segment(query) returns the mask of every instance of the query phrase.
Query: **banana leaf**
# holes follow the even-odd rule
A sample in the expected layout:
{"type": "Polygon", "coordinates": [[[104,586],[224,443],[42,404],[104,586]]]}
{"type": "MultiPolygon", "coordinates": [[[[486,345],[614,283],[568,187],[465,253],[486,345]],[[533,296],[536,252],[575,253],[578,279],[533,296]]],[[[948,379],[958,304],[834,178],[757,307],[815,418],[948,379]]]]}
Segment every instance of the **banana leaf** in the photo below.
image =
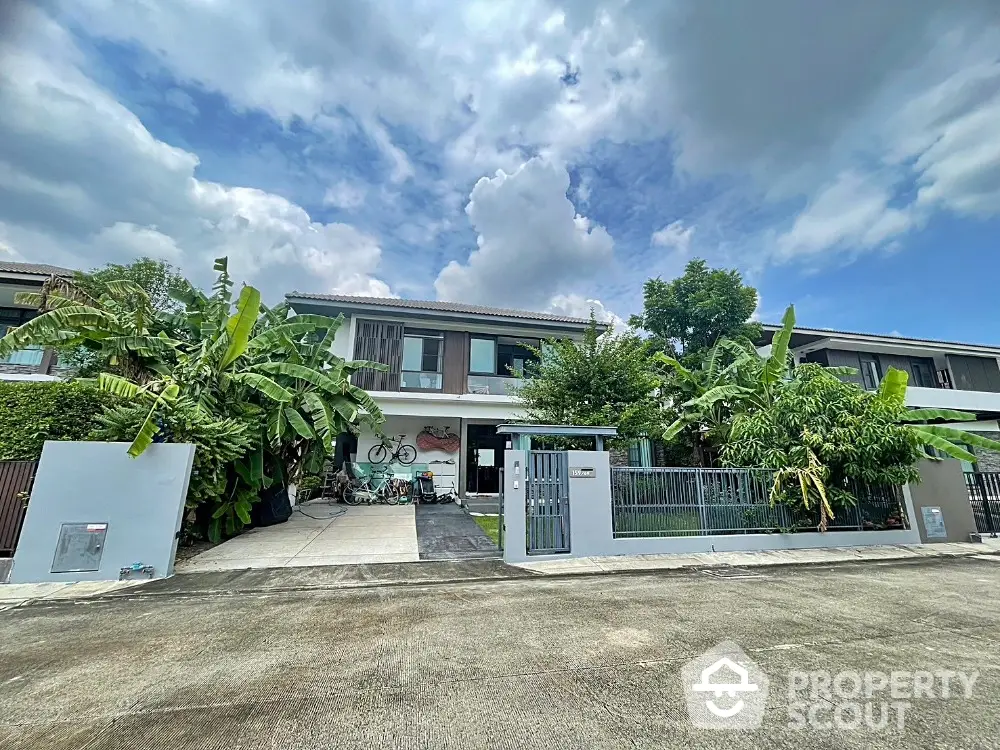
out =
{"type": "Polygon", "coordinates": [[[295,431],[300,436],[307,439],[313,439],[316,437],[314,432],[306,421],[295,408],[286,406],[284,409],[285,416],[288,423],[295,431]]]}
{"type": "Polygon", "coordinates": [[[258,373],[250,372],[243,372],[239,373],[235,373],[230,376],[233,381],[241,383],[260,393],[270,399],[279,403],[286,403],[291,401],[294,396],[291,392],[279,385],[269,378],[258,373]]]}
{"type": "Polygon", "coordinates": [[[227,320],[226,329],[228,336],[228,347],[220,363],[220,370],[226,368],[246,351],[250,335],[258,316],[260,305],[260,292],[252,286],[243,286],[237,305],[237,312],[227,320]]]}
{"type": "Polygon", "coordinates": [[[901,408],[905,405],[905,397],[907,388],[908,374],[904,371],[890,367],[882,379],[877,393],[877,397],[889,405],[901,408]]]}
{"type": "Polygon", "coordinates": [[[977,419],[976,415],[968,412],[945,409],[940,409],[929,408],[910,410],[897,421],[904,422],[926,422],[938,420],[957,421],[973,421],[977,419]]]}
{"type": "MultiPolygon", "coordinates": [[[[976,433],[938,425],[910,425],[909,429],[918,432],[922,436],[933,435],[950,441],[994,451],[1000,451],[1000,442],[983,436],[976,433]]],[[[962,460],[970,460],[966,458],[962,460]]]]}
{"type": "Polygon", "coordinates": [[[766,362],[763,372],[764,382],[769,385],[775,384],[786,377],[788,370],[788,356],[789,346],[795,322],[794,304],[788,306],[782,320],[782,329],[774,334],[772,339],[771,352],[766,362]]]}
{"type": "Polygon", "coordinates": [[[303,407],[308,411],[316,434],[322,442],[325,452],[330,455],[333,450],[333,418],[328,405],[315,392],[309,392],[303,395],[303,407]]]}
{"type": "MultiPolygon", "coordinates": [[[[950,457],[958,460],[973,463],[977,461],[976,456],[966,450],[945,437],[932,432],[928,431],[929,428],[924,426],[911,426],[910,429],[915,433],[922,444],[930,446],[940,451],[950,457]]],[[[935,456],[927,456],[933,460],[940,460],[935,456]]]]}

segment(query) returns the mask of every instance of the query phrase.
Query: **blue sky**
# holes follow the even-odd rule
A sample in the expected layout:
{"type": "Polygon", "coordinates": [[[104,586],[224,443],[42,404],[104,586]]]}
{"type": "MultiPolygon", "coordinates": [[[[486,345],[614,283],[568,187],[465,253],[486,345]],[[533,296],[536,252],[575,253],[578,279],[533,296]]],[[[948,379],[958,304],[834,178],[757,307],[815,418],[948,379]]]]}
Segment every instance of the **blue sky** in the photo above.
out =
{"type": "Polygon", "coordinates": [[[762,0],[750,7],[646,1],[420,3],[305,0],[292,15],[265,1],[93,2],[20,6],[0,47],[0,108],[16,114],[0,123],[0,253],[21,259],[87,268],[144,254],[168,259],[197,281],[208,282],[212,258],[227,253],[236,272],[274,299],[291,290],[447,299],[623,320],[641,309],[641,283],[650,276],[674,277],[693,257],[740,270],[760,291],[759,317],[775,321],[792,301],[803,325],[1000,344],[1000,253],[1000,13],[990,0],[828,3],[809,12],[790,0],[762,0]]]}

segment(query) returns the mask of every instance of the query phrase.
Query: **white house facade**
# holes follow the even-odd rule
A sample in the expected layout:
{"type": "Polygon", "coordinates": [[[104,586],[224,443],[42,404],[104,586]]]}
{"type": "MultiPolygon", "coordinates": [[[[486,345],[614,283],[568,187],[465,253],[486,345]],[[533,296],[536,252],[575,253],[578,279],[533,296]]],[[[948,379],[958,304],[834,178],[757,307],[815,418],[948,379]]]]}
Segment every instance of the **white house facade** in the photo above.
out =
{"type": "MultiPolygon", "coordinates": [[[[850,379],[868,390],[874,390],[890,366],[909,373],[907,405],[914,408],[940,408],[971,412],[977,416],[977,421],[957,423],[952,426],[1000,439],[1000,347],[820,329],[795,328],[789,346],[796,363],[814,362],[827,366],[849,366],[859,372],[850,379]]],[[[987,451],[972,450],[979,454],[980,470],[1000,470],[1000,456],[987,451]]],[[[766,346],[780,326],[765,324],[762,344],[766,346]]]]}
{"type": "MultiPolygon", "coordinates": [[[[511,390],[517,379],[510,373],[523,371],[545,338],[581,340],[589,321],[577,318],[453,303],[296,293],[285,296],[298,314],[344,315],[345,321],[334,341],[334,352],[345,359],[377,361],[387,366],[387,371],[362,370],[354,376],[354,382],[368,391],[387,416],[382,429],[387,436],[403,436],[403,442],[418,448],[414,469],[432,471],[438,491],[450,490],[461,496],[495,495],[500,491],[500,471],[508,441],[496,432],[497,425],[523,417],[511,390]],[[438,436],[455,435],[453,439],[432,438],[435,431],[438,436]]],[[[363,464],[379,438],[366,432],[358,440],[357,460],[363,464]]]]}

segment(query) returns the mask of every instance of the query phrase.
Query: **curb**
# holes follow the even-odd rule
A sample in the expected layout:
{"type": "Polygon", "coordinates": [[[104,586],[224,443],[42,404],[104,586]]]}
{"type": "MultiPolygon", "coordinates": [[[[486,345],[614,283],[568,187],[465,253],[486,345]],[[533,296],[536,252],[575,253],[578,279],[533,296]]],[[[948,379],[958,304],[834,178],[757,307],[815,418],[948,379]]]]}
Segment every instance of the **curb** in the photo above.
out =
{"type": "Polygon", "coordinates": [[[519,568],[520,574],[505,576],[459,576],[437,579],[413,580],[361,581],[341,584],[234,588],[209,589],[196,591],[182,591],[142,592],[141,587],[132,590],[77,598],[29,599],[18,603],[10,602],[5,608],[10,609],[32,605],[81,604],[95,602],[153,600],[158,598],[195,599],[211,597],[247,595],[263,596],[289,593],[330,592],[364,589],[434,587],[461,584],[508,584],[526,581],[558,581],[577,578],[592,578],[610,576],[688,575],[728,569],[748,571],[746,578],[756,577],[755,572],[775,569],[835,567],[864,565],[887,566],[913,566],[945,560],[985,557],[997,557],[1000,561],[1000,550],[892,558],[825,561],[776,561],[743,566],[726,563],[704,564],[670,568],[660,567],[614,570],[565,571],[547,574],[519,568]]]}

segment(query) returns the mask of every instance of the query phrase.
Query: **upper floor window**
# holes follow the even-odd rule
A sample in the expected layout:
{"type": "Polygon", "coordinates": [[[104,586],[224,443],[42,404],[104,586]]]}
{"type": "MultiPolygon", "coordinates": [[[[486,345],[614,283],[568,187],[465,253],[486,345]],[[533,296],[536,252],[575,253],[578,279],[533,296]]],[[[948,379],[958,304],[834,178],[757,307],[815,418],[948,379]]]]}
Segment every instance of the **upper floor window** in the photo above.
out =
{"type": "Polygon", "coordinates": [[[401,382],[401,389],[434,390],[441,390],[442,384],[444,340],[440,332],[417,329],[404,330],[401,382]]]}
{"type": "Polygon", "coordinates": [[[472,336],[470,340],[470,355],[469,370],[470,374],[491,375],[505,377],[524,374],[526,365],[538,359],[536,355],[529,347],[539,348],[539,340],[525,340],[507,337],[472,336]]]}
{"type": "Polygon", "coordinates": [[[860,365],[861,375],[865,389],[871,391],[877,390],[881,379],[881,374],[878,360],[873,356],[860,355],[860,365]]]}
{"type": "MultiPolygon", "coordinates": [[[[20,308],[0,308],[0,338],[4,337],[10,330],[25,323],[36,315],[36,311],[20,308]]],[[[42,347],[31,346],[24,349],[12,352],[5,356],[0,357],[0,364],[39,366],[42,362],[44,353],[42,347]]]]}

